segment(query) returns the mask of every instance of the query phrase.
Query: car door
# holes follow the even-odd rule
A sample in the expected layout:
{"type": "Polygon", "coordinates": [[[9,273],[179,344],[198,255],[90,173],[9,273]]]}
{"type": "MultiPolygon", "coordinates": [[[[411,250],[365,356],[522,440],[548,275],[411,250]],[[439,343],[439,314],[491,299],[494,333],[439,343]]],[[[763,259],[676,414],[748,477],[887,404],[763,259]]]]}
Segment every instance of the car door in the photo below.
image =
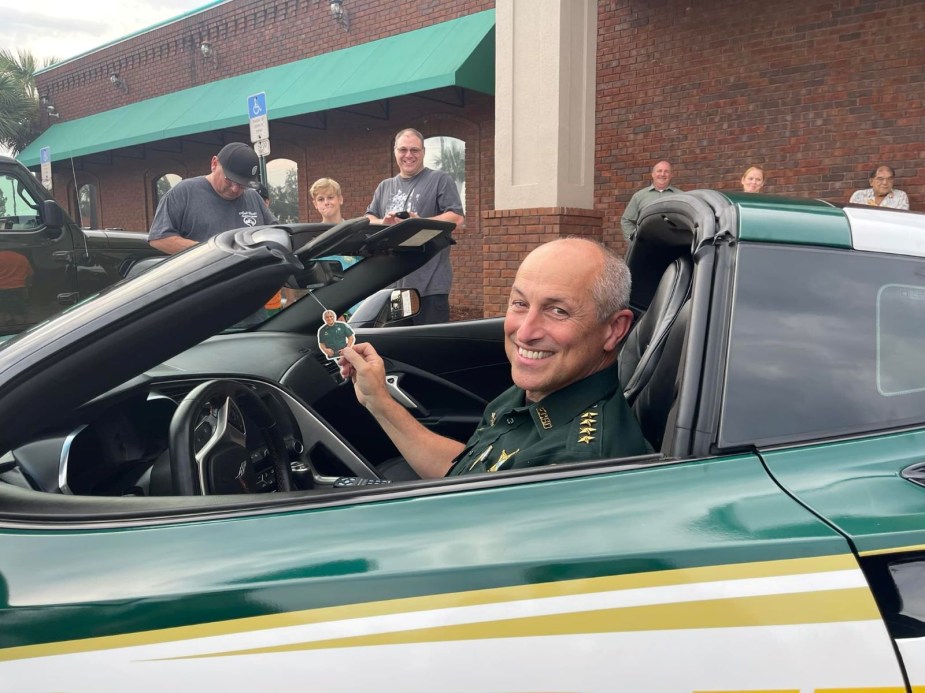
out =
{"type": "Polygon", "coordinates": [[[75,268],[70,260],[74,247],[69,228],[49,228],[41,217],[42,202],[14,175],[4,172],[0,176],[0,335],[19,332],[62,310],[63,306],[77,301],[77,284],[75,268]]]}
{"type": "Polygon", "coordinates": [[[925,491],[922,468],[925,445],[925,370],[918,350],[925,328],[925,292],[921,258],[848,249],[741,244],[738,257],[738,279],[730,340],[723,417],[718,442],[720,446],[756,445],[771,476],[787,493],[845,538],[861,568],[901,659],[908,684],[914,688],[925,684],[925,561],[925,491]]]}
{"type": "Polygon", "coordinates": [[[901,685],[898,666],[861,573],[843,537],[779,490],[754,454],[655,464],[652,459],[456,479],[296,498],[131,499],[47,498],[10,488],[0,488],[0,564],[3,588],[0,604],[0,682],[21,690],[116,690],[128,680],[141,690],[162,690],[202,679],[223,690],[303,690],[307,680],[320,690],[638,690],[681,691],[786,690],[901,685]]]}
{"type": "MultiPolygon", "coordinates": [[[[511,385],[510,366],[504,351],[502,317],[480,320],[415,327],[361,328],[356,330],[357,340],[371,343],[386,362],[387,380],[395,398],[419,421],[433,431],[457,440],[467,440],[481,419],[486,404],[511,385]]],[[[382,461],[384,449],[389,451],[387,457],[398,453],[364,409],[358,406],[350,383],[345,383],[314,404],[332,425],[353,441],[359,451],[368,459],[375,462],[382,461]],[[355,430],[364,430],[364,436],[352,435],[355,430]]]]}

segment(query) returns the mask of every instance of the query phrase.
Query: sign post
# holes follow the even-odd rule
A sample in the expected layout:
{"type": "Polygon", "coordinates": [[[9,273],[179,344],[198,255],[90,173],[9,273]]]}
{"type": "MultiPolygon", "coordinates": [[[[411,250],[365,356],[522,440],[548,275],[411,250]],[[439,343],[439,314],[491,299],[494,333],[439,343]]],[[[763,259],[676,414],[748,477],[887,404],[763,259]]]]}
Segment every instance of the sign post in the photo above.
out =
{"type": "Polygon", "coordinates": [[[41,179],[43,184],[50,192],[52,189],[51,161],[50,156],[50,147],[46,146],[40,149],[41,179]]]}
{"type": "Polygon", "coordinates": [[[250,127],[250,138],[255,151],[259,158],[260,168],[260,177],[263,184],[267,185],[266,158],[270,153],[268,115],[265,92],[261,92],[248,97],[247,104],[250,127]]]}

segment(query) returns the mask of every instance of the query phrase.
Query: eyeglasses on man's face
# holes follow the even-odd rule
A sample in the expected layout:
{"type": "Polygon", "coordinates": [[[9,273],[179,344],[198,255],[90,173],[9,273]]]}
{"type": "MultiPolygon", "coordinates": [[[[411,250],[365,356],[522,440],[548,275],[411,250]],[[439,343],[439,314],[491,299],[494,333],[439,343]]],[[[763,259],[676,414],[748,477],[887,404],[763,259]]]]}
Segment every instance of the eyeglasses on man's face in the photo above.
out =
{"type": "Polygon", "coordinates": [[[873,179],[875,182],[883,184],[884,183],[889,183],[893,181],[895,177],[891,176],[887,177],[878,176],[873,179]]]}
{"type": "Polygon", "coordinates": [[[404,156],[409,155],[415,156],[419,156],[424,151],[420,148],[396,147],[395,150],[399,155],[404,156]]]}
{"type": "Polygon", "coordinates": [[[243,184],[239,183],[230,179],[223,173],[223,177],[227,185],[233,189],[237,189],[244,190],[250,186],[243,184]]]}

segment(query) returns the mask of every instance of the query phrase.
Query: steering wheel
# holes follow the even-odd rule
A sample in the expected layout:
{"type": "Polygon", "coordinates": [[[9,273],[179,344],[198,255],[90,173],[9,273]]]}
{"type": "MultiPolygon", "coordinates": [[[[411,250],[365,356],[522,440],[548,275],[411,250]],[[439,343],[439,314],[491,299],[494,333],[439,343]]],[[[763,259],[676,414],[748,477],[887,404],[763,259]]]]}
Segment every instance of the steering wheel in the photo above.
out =
{"type": "Polygon", "coordinates": [[[170,464],[173,492],[179,495],[197,495],[288,491],[293,488],[292,475],[283,435],[268,407],[252,389],[234,380],[220,379],[205,382],[193,389],[182,401],[172,417],[169,430],[170,464]],[[248,426],[256,426],[263,445],[256,446],[251,432],[252,449],[247,446],[248,426]]]}

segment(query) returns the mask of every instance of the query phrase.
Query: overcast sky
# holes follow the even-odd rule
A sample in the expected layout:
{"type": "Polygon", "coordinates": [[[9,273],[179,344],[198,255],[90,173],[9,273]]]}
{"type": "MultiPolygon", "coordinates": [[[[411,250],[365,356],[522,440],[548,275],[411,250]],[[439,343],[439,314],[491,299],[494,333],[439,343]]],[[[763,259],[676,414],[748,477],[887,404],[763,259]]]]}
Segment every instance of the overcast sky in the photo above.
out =
{"type": "Polygon", "coordinates": [[[53,57],[59,60],[70,58],[151,26],[198,8],[215,3],[207,0],[0,0],[0,48],[14,52],[22,49],[30,51],[40,60],[53,57]]]}

